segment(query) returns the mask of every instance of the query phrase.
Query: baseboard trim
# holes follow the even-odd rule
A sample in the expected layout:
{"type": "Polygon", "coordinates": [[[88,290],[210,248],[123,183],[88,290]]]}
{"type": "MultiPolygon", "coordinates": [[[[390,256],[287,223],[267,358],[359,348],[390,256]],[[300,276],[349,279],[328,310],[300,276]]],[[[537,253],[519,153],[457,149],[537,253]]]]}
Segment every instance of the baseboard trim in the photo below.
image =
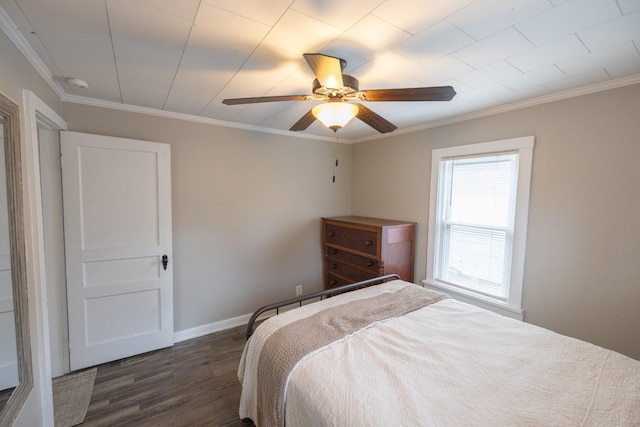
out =
{"type": "Polygon", "coordinates": [[[230,329],[247,324],[252,314],[248,314],[246,315],[240,316],[192,328],[174,332],[174,343],[176,343],[199,337],[213,333],[230,329]]]}
{"type": "MultiPolygon", "coordinates": [[[[253,313],[244,315],[188,329],[174,332],[174,343],[176,343],[218,332],[234,328],[240,326],[247,325],[253,313]]],[[[264,320],[276,314],[274,310],[263,313],[256,320],[264,320]]],[[[282,314],[297,307],[297,305],[291,305],[291,306],[280,308],[279,313],[282,314]]]]}

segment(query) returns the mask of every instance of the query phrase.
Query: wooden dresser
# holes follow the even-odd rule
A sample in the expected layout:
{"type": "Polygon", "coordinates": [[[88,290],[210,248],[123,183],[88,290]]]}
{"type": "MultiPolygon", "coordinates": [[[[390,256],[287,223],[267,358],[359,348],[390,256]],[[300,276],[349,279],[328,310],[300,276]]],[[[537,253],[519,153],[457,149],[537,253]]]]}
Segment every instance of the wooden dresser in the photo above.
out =
{"type": "Polygon", "coordinates": [[[400,221],[353,216],[322,218],[322,244],[324,264],[324,289],[332,288],[396,272],[403,280],[413,282],[414,256],[415,223],[400,221]]]}

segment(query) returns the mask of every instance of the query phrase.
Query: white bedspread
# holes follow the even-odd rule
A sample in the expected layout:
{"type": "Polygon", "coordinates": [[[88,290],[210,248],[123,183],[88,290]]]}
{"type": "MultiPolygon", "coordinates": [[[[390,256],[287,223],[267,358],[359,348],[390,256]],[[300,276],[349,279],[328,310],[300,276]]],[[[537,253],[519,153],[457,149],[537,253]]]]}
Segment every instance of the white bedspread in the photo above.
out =
{"type": "MultiPolygon", "coordinates": [[[[446,299],[401,317],[379,322],[317,351],[302,360],[290,375],[286,396],[286,426],[438,426],[481,425],[570,426],[574,425],[621,426],[640,426],[640,362],[611,351],[531,325],[517,321],[450,299],[446,299]]],[[[239,377],[243,385],[240,417],[256,419],[255,372],[262,342],[281,325],[312,315],[326,305],[339,305],[380,292],[391,292],[404,283],[397,281],[339,296],[276,316],[261,325],[247,345],[239,370],[239,377]]]]}

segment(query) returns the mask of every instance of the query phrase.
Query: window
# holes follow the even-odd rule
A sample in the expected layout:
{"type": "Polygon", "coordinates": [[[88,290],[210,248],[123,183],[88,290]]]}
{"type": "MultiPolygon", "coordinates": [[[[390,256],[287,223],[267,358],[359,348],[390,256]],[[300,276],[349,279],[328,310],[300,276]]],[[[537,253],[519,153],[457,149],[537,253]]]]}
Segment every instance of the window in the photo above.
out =
{"type": "Polygon", "coordinates": [[[432,153],[432,166],[427,271],[426,285],[451,292],[463,299],[514,317],[522,317],[521,305],[524,262],[533,143],[533,136],[506,140],[439,149],[434,149],[432,153]]]}

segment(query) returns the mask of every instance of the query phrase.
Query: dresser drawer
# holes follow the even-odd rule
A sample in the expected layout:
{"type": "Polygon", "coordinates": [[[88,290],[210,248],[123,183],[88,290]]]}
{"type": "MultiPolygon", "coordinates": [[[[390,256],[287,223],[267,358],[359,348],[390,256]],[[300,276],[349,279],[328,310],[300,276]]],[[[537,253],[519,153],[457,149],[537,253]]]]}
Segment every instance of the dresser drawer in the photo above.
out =
{"type": "Polygon", "coordinates": [[[329,264],[334,260],[343,262],[354,265],[361,268],[366,269],[377,274],[378,270],[378,261],[373,259],[368,258],[348,252],[334,248],[328,248],[328,252],[329,264]]]}
{"type": "Polygon", "coordinates": [[[327,265],[327,272],[335,274],[347,278],[356,282],[366,280],[377,276],[376,272],[372,271],[363,270],[353,266],[331,259],[329,259],[327,265]]]}
{"type": "Polygon", "coordinates": [[[334,288],[346,285],[353,283],[355,283],[355,281],[346,280],[346,279],[332,275],[331,273],[327,273],[326,276],[326,288],[334,288]]]}
{"type": "Polygon", "coordinates": [[[326,224],[325,235],[325,243],[329,245],[334,245],[349,248],[357,251],[375,256],[378,252],[378,235],[376,232],[343,227],[331,224],[326,224]]]}

